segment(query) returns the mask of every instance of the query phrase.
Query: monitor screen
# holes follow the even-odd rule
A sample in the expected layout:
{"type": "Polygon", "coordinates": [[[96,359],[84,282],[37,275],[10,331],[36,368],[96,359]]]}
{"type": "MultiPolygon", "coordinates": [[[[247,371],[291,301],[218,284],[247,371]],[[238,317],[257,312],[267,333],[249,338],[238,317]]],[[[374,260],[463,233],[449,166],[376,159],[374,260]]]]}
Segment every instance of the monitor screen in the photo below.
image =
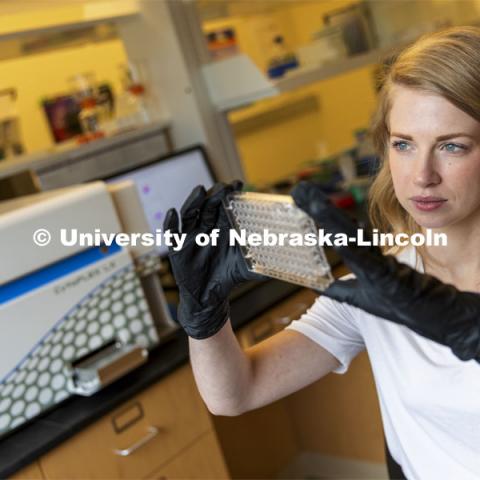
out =
{"type": "MultiPolygon", "coordinates": [[[[107,183],[131,180],[136,183],[146,216],[152,232],[163,229],[163,223],[166,212],[169,208],[174,207],[179,211],[181,206],[194,187],[201,184],[208,190],[214,183],[214,179],[208,164],[203,148],[195,147],[163,158],[157,161],[141,166],[106,179],[107,183]]],[[[158,246],[160,255],[165,255],[169,252],[167,246],[158,246]]]]}

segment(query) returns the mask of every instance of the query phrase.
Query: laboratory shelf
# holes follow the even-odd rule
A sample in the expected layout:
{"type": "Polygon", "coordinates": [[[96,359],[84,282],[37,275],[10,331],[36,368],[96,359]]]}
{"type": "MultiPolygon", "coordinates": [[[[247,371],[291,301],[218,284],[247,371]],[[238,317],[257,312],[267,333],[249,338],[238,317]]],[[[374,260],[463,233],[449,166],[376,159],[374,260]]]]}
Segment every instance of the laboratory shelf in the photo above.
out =
{"type": "Polygon", "coordinates": [[[259,100],[295,90],[344,73],[381,62],[387,56],[393,54],[396,50],[404,47],[405,43],[397,45],[377,48],[364,53],[349,57],[330,63],[312,67],[301,67],[287,72],[283,78],[274,81],[267,78],[253,63],[246,55],[239,55],[207,64],[203,66],[203,71],[212,103],[219,111],[226,112],[241,108],[259,100]]]}

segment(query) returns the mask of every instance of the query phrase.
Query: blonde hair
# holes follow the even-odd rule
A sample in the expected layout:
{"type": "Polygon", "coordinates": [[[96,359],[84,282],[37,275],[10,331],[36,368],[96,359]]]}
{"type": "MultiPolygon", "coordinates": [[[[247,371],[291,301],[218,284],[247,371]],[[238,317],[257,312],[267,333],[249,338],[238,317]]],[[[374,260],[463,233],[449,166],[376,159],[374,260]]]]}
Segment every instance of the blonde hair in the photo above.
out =
{"type": "Polygon", "coordinates": [[[420,231],[420,227],[408,213],[403,209],[395,195],[388,159],[389,139],[389,115],[391,108],[391,97],[394,86],[398,85],[439,95],[480,122],[480,27],[453,27],[434,33],[425,35],[394,58],[390,65],[385,68],[380,79],[381,85],[377,108],[372,121],[372,133],[375,146],[380,159],[380,169],[369,191],[369,214],[372,226],[382,232],[400,233],[405,232],[410,235],[420,231]]]}

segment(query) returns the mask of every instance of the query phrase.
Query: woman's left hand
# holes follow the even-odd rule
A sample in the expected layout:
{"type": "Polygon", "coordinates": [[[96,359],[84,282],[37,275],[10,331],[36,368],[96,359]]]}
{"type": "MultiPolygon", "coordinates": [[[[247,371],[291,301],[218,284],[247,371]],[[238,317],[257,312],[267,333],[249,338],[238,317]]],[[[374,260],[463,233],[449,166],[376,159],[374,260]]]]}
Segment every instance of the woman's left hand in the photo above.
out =
{"type": "MultiPolygon", "coordinates": [[[[421,273],[402,263],[398,262],[394,256],[384,255],[377,246],[358,246],[349,242],[347,246],[334,247],[357,278],[343,281],[337,280],[323,293],[332,299],[358,307],[369,313],[408,327],[420,335],[450,347],[453,353],[462,360],[476,359],[480,363],[480,295],[472,292],[463,292],[448,284],[443,283],[433,276],[421,273]]],[[[351,219],[333,205],[317,184],[302,181],[292,190],[292,195],[297,205],[314,219],[320,228],[334,236],[338,234],[347,234],[348,238],[357,237],[357,227],[351,219]]]]}

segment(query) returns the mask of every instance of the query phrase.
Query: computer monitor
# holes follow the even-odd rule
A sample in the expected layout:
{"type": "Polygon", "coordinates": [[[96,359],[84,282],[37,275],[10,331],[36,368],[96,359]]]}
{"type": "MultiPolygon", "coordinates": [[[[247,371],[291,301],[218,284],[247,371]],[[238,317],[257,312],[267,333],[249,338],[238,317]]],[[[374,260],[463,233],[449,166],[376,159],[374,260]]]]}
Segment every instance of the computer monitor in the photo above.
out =
{"type": "MultiPolygon", "coordinates": [[[[215,178],[209,164],[205,150],[202,146],[198,145],[160,158],[154,161],[114,175],[105,179],[106,183],[111,183],[128,180],[132,180],[136,183],[141,201],[152,232],[163,228],[163,222],[168,208],[175,207],[178,211],[195,185],[203,184],[207,190],[215,183],[215,178]]],[[[165,246],[158,246],[159,255],[165,256],[169,249],[165,246]]]]}

